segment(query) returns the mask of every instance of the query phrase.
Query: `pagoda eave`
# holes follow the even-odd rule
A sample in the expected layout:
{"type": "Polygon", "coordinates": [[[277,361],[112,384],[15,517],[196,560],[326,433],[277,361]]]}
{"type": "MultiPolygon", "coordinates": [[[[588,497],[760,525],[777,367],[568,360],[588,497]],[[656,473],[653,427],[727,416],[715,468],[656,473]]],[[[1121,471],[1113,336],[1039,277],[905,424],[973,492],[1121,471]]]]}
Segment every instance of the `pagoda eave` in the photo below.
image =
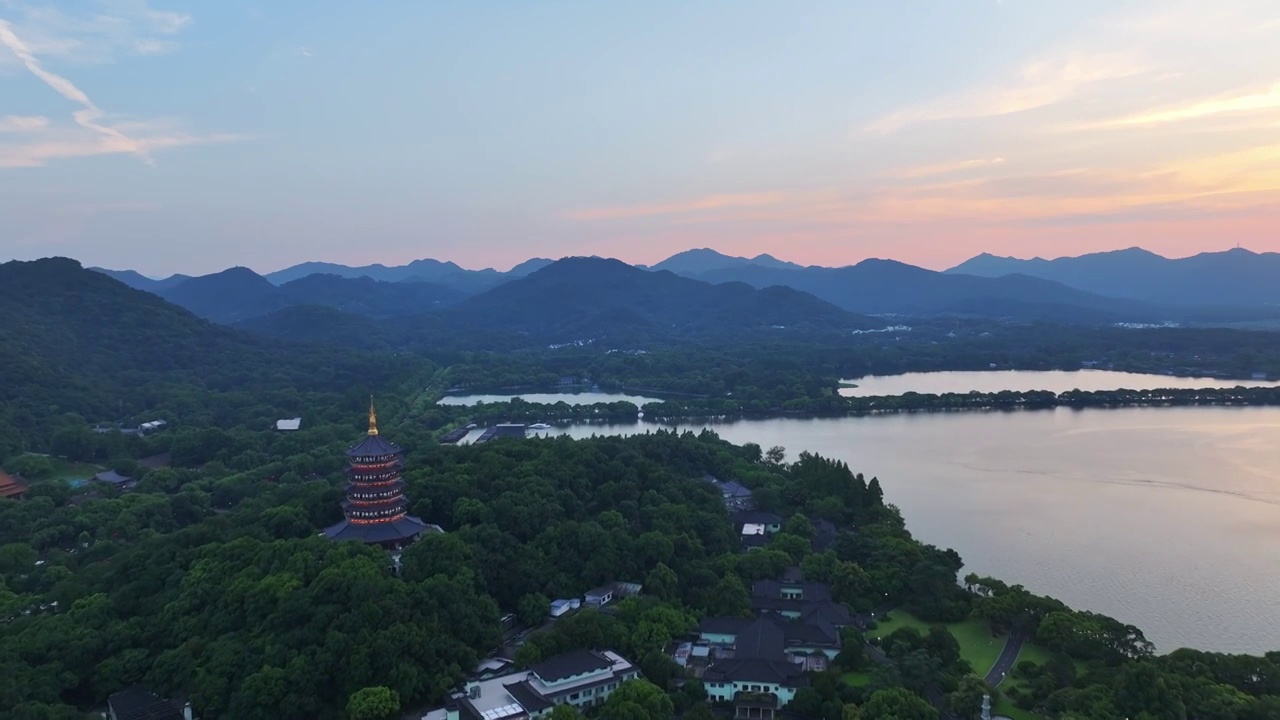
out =
{"type": "Polygon", "coordinates": [[[361,523],[344,520],[323,530],[325,537],[335,541],[355,540],[368,544],[398,544],[415,539],[421,535],[428,533],[441,532],[440,527],[429,524],[414,516],[404,515],[394,520],[361,523]]]}

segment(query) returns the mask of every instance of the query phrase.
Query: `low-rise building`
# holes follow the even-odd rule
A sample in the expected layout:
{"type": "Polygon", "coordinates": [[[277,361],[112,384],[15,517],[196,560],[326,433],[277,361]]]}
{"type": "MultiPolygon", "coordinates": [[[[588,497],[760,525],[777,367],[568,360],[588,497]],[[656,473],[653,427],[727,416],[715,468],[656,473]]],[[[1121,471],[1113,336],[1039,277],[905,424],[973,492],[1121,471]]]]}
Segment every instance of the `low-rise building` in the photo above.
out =
{"type": "Polygon", "coordinates": [[[142,686],[136,685],[124,689],[108,696],[107,720],[193,720],[192,708],[189,702],[164,698],[142,686]]]}
{"type": "Polygon", "coordinates": [[[549,609],[549,615],[554,618],[562,616],[570,611],[579,609],[581,605],[581,600],[576,597],[571,599],[558,599],[551,601],[549,609]]]}
{"type": "Polygon", "coordinates": [[[719,490],[725,507],[731,511],[736,510],[749,509],[754,506],[753,492],[736,480],[722,481],[712,475],[707,474],[703,479],[713,485],[719,490]]]}
{"type": "Polygon", "coordinates": [[[734,521],[738,526],[753,525],[762,525],[768,533],[776,533],[782,530],[783,519],[775,513],[758,510],[741,510],[734,513],[734,521]]]}
{"type": "Polygon", "coordinates": [[[485,680],[502,675],[508,674],[511,670],[512,665],[512,661],[502,657],[495,656],[484,659],[477,666],[473,672],[472,679],[477,680],[485,680]]]}
{"type": "Polygon", "coordinates": [[[760,632],[762,625],[781,633],[782,643],[781,649],[786,660],[801,666],[803,670],[823,671],[839,653],[841,646],[841,637],[839,628],[823,620],[808,621],[787,619],[774,615],[766,615],[756,618],[716,617],[707,618],[699,623],[699,637],[702,642],[712,646],[735,648],[735,654],[741,638],[753,632],[760,632]]]}
{"type": "Polygon", "coordinates": [[[474,440],[473,444],[481,444],[501,439],[522,439],[526,437],[526,425],[518,423],[500,423],[483,431],[481,435],[474,440]]]}
{"type": "Polygon", "coordinates": [[[21,477],[16,475],[10,475],[0,468],[0,498],[9,498],[17,500],[23,499],[28,491],[28,487],[21,477]]]}
{"type": "Polygon", "coordinates": [[[296,418],[280,419],[275,422],[275,431],[286,432],[292,432],[300,430],[302,419],[298,417],[296,418]]]}
{"type": "Polygon", "coordinates": [[[622,683],[639,677],[639,671],[635,665],[614,651],[580,650],[551,658],[532,666],[527,670],[513,672],[486,679],[469,681],[457,692],[453,694],[445,707],[428,712],[422,720],[523,720],[548,716],[555,705],[566,704],[585,709],[603,704],[609,695],[622,683]]]}
{"type": "Polygon", "coordinates": [[[137,430],[139,434],[145,434],[158,431],[167,426],[167,421],[158,419],[152,421],[141,423],[137,430]]]}
{"type": "Polygon", "coordinates": [[[752,583],[751,607],[758,613],[775,613],[792,620],[821,621],[840,627],[852,625],[852,617],[847,606],[832,599],[830,587],[822,583],[804,581],[798,568],[792,568],[779,580],[765,580],[752,583]]]}
{"type": "Polygon", "coordinates": [[[589,590],[584,596],[583,601],[588,607],[599,608],[613,601],[615,594],[615,585],[611,583],[589,590]]]}
{"type": "Polygon", "coordinates": [[[136,484],[135,478],[129,476],[123,475],[113,470],[109,470],[98,474],[93,477],[93,481],[115,487],[123,491],[131,490],[136,484]]]}
{"type": "Polygon", "coordinates": [[[702,678],[708,696],[714,700],[734,703],[736,717],[769,718],[793,699],[798,689],[806,684],[805,667],[789,658],[786,651],[786,636],[778,622],[770,618],[758,618],[735,630],[732,652],[719,654],[719,658],[704,671],[702,678]]]}

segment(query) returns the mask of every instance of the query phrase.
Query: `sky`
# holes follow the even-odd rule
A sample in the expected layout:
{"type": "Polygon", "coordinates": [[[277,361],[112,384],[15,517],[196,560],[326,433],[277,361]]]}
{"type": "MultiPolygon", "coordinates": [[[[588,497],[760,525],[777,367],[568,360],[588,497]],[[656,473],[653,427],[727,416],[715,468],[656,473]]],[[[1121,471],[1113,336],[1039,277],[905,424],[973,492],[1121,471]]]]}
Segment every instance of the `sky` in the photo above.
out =
{"type": "Polygon", "coordinates": [[[1138,246],[1172,257],[1239,246],[1280,252],[1280,3],[1270,0],[951,0],[850,1],[660,0],[633,3],[266,0],[0,0],[0,260],[57,256],[154,275],[208,273],[239,264],[265,273],[304,261],[401,264],[424,256],[502,270],[533,256],[600,255],[646,264],[695,246],[748,257],[760,253],[807,264],[841,265],[879,256],[942,270],[978,253],[1054,257],[1138,246]]]}

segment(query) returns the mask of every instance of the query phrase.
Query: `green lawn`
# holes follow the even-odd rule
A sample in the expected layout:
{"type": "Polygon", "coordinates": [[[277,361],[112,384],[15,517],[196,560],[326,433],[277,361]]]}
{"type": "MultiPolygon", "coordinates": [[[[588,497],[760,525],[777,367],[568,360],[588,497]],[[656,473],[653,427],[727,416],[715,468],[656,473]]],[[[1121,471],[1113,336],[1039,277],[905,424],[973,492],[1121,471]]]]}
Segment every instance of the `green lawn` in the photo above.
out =
{"type": "Polygon", "coordinates": [[[58,458],[51,458],[55,467],[54,478],[71,481],[89,479],[104,470],[101,466],[84,463],[78,463],[58,458]]]}
{"type": "Polygon", "coordinates": [[[877,629],[867,632],[867,638],[882,638],[901,628],[907,627],[915,629],[922,634],[928,633],[929,625],[904,610],[895,610],[890,613],[882,620],[877,620],[877,629]]]}
{"type": "Polygon", "coordinates": [[[42,456],[49,460],[53,467],[52,479],[71,481],[89,479],[104,470],[101,466],[91,464],[74,462],[69,460],[52,456],[42,456]]]}
{"type": "Polygon", "coordinates": [[[1017,707],[1012,702],[1002,697],[1000,701],[993,706],[993,716],[1005,716],[1015,720],[1044,720],[1041,716],[1035,714],[1017,707]]]}
{"type": "MultiPolygon", "coordinates": [[[[989,624],[981,620],[971,619],[966,621],[944,624],[960,644],[961,656],[969,662],[977,675],[983,676],[992,668],[1004,647],[1006,638],[1002,636],[991,636],[989,624]]],[[[877,628],[867,634],[869,638],[878,638],[886,636],[903,627],[914,628],[922,634],[926,634],[931,625],[900,609],[890,612],[885,622],[877,621],[877,628]]]]}
{"type": "Polygon", "coordinates": [[[1052,655],[1048,650],[1031,642],[1026,642],[1023,646],[1014,665],[1014,667],[1023,662],[1030,662],[1036,665],[1044,665],[1051,659],[1052,655]]]}
{"type": "Polygon", "coordinates": [[[866,686],[870,681],[870,674],[861,672],[848,672],[841,677],[844,683],[853,687],[859,687],[866,686]]]}

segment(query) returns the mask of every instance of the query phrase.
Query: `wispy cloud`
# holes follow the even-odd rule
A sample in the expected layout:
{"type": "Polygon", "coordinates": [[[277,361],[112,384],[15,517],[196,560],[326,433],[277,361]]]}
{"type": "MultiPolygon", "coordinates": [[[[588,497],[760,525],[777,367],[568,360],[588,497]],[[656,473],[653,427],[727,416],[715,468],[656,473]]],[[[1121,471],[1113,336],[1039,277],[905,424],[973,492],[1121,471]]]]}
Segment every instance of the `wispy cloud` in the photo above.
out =
{"type": "Polygon", "coordinates": [[[898,110],[867,125],[863,130],[883,134],[892,133],[912,125],[949,120],[982,118],[1009,115],[1043,108],[1076,98],[1091,87],[1140,75],[1149,70],[1134,55],[1127,53],[1096,53],[1041,58],[1027,64],[1013,77],[991,85],[960,91],[936,100],[898,110]]]}
{"type": "MultiPolygon", "coordinates": [[[[143,0],[83,0],[58,8],[46,2],[32,2],[28,0],[0,0],[0,12],[4,13],[14,32],[23,39],[31,52],[40,57],[86,64],[111,63],[121,56],[136,55],[145,56],[173,52],[181,47],[175,36],[191,24],[191,17],[186,14],[153,9],[143,0]]],[[[5,64],[0,58],[0,68],[5,64]]]]}
{"type": "Polygon", "coordinates": [[[908,179],[945,175],[1003,164],[1005,160],[1001,157],[982,159],[974,159],[934,164],[911,168],[897,173],[897,177],[908,179]]]}
{"type": "Polygon", "coordinates": [[[48,127],[37,133],[27,133],[20,142],[8,143],[0,142],[0,168],[29,168],[45,166],[52,161],[109,155],[132,155],[149,159],[157,151],[182,147],[250,140],[250,136],[227,133],[189,133],[162,122],[143,123],[124,123],[118,126],[123,131],[118,135],[106,135],[86,132],[75,126],[48,127]]]}
{"type": "Polygon", "coordinates": [[[1206,100],[1198,100],[1182,105],[1161,108],[1121,118],[1100,124],[1104,126],[1127,126],[1150,125],[1183,121],[1230,113],[1240,113],[1264,110],[1280,110],[1280,82],[1263,90],[1238,93],[1206,100]]]}
{"type": "Polygon", "coordinates": [[[44,68],[21,39],[15,34],[7,21],[0,20],[0,44],[8,48],[22,63],[28,71],[66,99],[82,106],[82,110],[74,111],[73,118],[78,125],[106,137],[126,152],[134,153],[146,162],[151,163],[151,158],[146,153],[144,147],[115,128],[101,123],[104,114],[87,95],[67,79],[44,68]]]}
{"type": "Polygon", "coordinates": [[[39,130],[47,127],[49,123],[48,119],[42,116],[23,116],[9,115],[0,117],[0,132],[29,132],[39,130]]]}
{"type": "MultiPolygon", "coordinates": [[[[212,142],[224,142],[237,138],[231,134],[193,135],[158,123],[114,120],[70,79],[47,68],[29,43],[8,20],[0,19],[0,46],[28,72],[64,99],[78,106],[70,115],[73,125],[54,125],[44,116],[10,116],[0,119],[0,130],[21,135],[21,142],[0,145],[0,167],[38,167],[53,159],[112,154],[133,155],[149,165],[155,164],[150,154],[157,149],[212,142]]],[[[153,10],[138,2],[122,2],[121,6],[126,7],[158,32],[176,32],[189,22],[189,16],[153,10]]],[[[95,16],[92,21],[95,27],[117,25],[124,21],[112,16],[95,16]]],[[[71,48],[75,46],[73,38],[61,42],[45,43],[49,48],[71,48]]],[[[141,49],[156,52],[165,51],[164,47],[155,45],[141,49]]],[[[140,50],[135,41],[134,50],[140,50]]]]}

